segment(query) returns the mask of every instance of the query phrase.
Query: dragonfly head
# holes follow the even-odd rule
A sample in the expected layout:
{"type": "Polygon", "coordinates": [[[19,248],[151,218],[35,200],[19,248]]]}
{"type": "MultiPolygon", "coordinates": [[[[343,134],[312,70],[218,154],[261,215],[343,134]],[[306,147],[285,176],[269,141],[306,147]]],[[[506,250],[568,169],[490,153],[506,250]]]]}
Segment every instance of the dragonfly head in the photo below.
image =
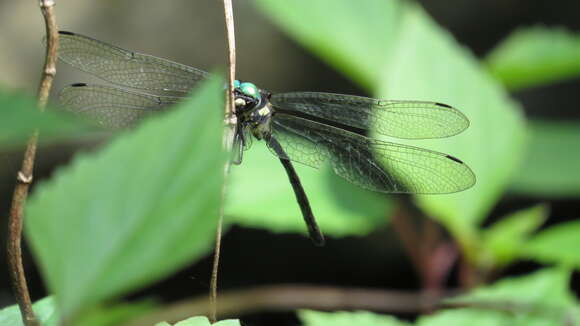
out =
{"type": "Polygon", "coordinates": [[[248,82],[242,82],[238,80],[234,80],[234,93],[236,110],[239,112],[246,112],[260,105],[262,101],[262,96],[258,87],[252,83],[248,82]]]}

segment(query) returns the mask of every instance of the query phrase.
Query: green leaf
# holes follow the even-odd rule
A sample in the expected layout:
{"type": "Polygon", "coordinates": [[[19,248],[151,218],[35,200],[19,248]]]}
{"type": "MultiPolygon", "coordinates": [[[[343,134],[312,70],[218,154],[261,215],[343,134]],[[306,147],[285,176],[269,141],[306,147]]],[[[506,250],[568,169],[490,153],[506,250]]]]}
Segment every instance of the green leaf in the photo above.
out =
{"type": "Polygon", "coordinates": [[[423,316],[418,319],[416,323],[417,326],[463,326],[467,325],[472,326],[515,326],[513,318],[507,314],[499,311],[471,309],[455,309],[451,310],[442,311],[430,316],[423,316]]]}
{"type": "Polygon", "coordinates": [[[580,151],[574,150],[580,143],[580,124],[572,122],[561,122],[533,121],[530,125],[530,145],[519,169],[517,169],[511,185],[511,190],[517,193],[541,197],[559,198],[564,197],[580,197],[580,175],[577,171],[580,164],[580,151]]]}
{"type": "MultiPolygon", "coordinates": [[[[421,326],[529,326],[574,325],[580,321],[580,310],[576,299],[568,287],[570,276],[570,270],[559,268],[541,270],[537,272],[526,276],[501,280],[490,286],[478,288],[465,295],[446,300],[446,304],[466,306],[471,308],[452,309],[440,311],[432,315],[420,317],[414,325],[421,326]]],[[[401,326],[412,325],[390,316],[381,315],[369,312],[337,312],[331,313],[303,310],[298,313],[305,326],[339,326],[344,325],[401,326]]]]}
{"type": "MultiPolygon", "coordinates": [[[[307,235],[305,224],[286,173],[278,158],[269,152],[264,143],[256,142],[250,151],[245,153],[243,163],[239,166],[233,166],[230,177],[232,181],[228,188],[226,210],[227,220],[249,227],[266,228],[273,232],[300,232],[307,235]]],[[[367,191],[348,183],[336,176],[327,168],[318,170],[295,163],[295,168],[302,182],[309,199],[314,214],[323,233],[337,237],[351,235],[363,235],[386,223],[390,207],[388,199],[379,194],[367,191]]]]}
{"type": "Polygon", "coordinates": [[[239,320],[237,319],[227,319],[229,320],[225,320],[219,321],[211,325],[220,326],[241,326],[241,324],[239,320]]]}
{"type": "Polygon", "coordinates": [[[525,138],[523,118],[517,105],[510,100],[505,92],[485,71],[474,56],[458,46],[451,36],[436,25],[419,7],[405,2],[374,0],[361,2],[327,0],[314,2],[303,0],[288,1],[256,0],[261,9],[293,37],[360,83],[375,90],[379,97],[395,99],[410,99],[436,101],[450,104],[465,112],[472,124],[468,131],[460,135],[443,140],[404,142],[412,145],[440,150],[460,158],[473,168],[478,180],[475,188],[458,194],[439,196],[423,196],[419,200],[422,207],[447,225],[467,250],[468,256],[475,255],[476,226],[486,215],[502,193],[521,156],[525,138]]]}
{"type": "Polygon", "coordinates": [[[70,166],[57,172],[53,179],[38,186],[27,206],[27,237],[38,260],[49,289],[55,294],[60,310],[65,318],[70,318],[82,308],[88,308],[97,303],[125,293],[166,276],[207,252],[213,241],[220,203],[225,156],[221,150],[223,82],[215,78],[199,89],[194,97],[167,114],[144,122],[138,129],[122,134],[100,152],[78,156],[70,166]]]}
{"type": "Polygon", "coordinates": [[[520,159],[524,143],[524,121],[518,106],[510,100],[505,92],[482,68],[475,57],[457,44],[449,34],[434,23],[419,6],[410,6],[401,19],[399,40],[390,64],[380,93],[383,97],[395,99],[412,99],[442,102],[453,106],[464,112],[471,122],[471,126],[462,134],[445,139],[417,141],[403,141],[407,144],[435,150],[450,154],[462,160],[472,168],[477,178],[474,188],[456,194],[433,196],[418,196],[418,202],[422,208],[446,225],[467,251],[468,258],[477,254],[474,250],[477,240],[474,236],[475,228],[495,204],[503,192],[520,159]]]}
{"type": "Polygon", "coordinates": [[[501,280],[490,286],[479,288],[470,293],[447,300],[448,303],[462,305],[466,304],[484,308],[493,309],[508,310],[512,318],[511,322],[504,325],[564,325],[568,321],[580,321],[579,309],[576,298],[569,289],[570,271],[564,268],[553,268],[541,270],[526,276],[501,280]]]}
{"type": "Polygon", "coordinates": [[[139,302],[121,303],[111,306],[100,306],[83,312],[82,316],[79,316],[75,321],[76,325],[89,326],[110,326],[123,325],[127,322],[156,309],[157,307],[156,303],[150,300],[145,300],[139,302]]]}
{"type": "Polygon", "coordinates": [[[524,255],[529,258],[544,263],[574,266],[576,268],[580,268],[580,253],[577,248],[580,248],[580,221],[573,221],[571,222],[561,223],[544,230],[532,238],[527,244],[524,250],[524,255]]]}
{"type": "Polygon", "coordinates": [[[498,281],[492,285],[478,288],[465,295],[462,295],[448,300],[449,303],[466,303],[495,302],[508,301],[517,303],[551,305],[565,307],[576,304],[576,300],[569,289],[570,274],[570,270],[563,268],[546,268],[525,276],[506,278],[498,281]]]}
{"type": "Polygon", "coordinates": [[[304,46],[320,56],[359,83],[371,90],[377,89],[382,78],[382,72],[386,66],[392,44],[396,42],[395,36],[398,31],[398,23],[402,4],[398,1],[371,0],[357,1],[317,0],[304,0],[280,1],[274,0],[256,0],[259,8],[284,30],[304,46]]]}
{"type": "MultiPolygon", "coordinates": [[[[174,324],[174,326],[208,326],[212,325],[217,326],[241,326],[239,320],[234,320],[232,319],[219,321],[213,324],[210,323],[207,317],[203,316],[195,316],[197,317],[192,317],[174,324]]],[[[162,322],[155,325],[156,326],[170,326],[172,325],[166,322],[162,322]]]]}
{"type": "Polygon", "coordinates": [[[73,117],[62,112],[57,112],[54,108],[48,107],[45,112],[40,112],[37,107],[36,100],[29,96],[19,93],[0,91],[0,148],[11,148],[22,146],[31,135],[35,129],[39,129],[41,135],[40,140],[42,143],[59,140],[77,135],[83,131],[92,129],[88,125],[73,117]]]}
{"type": "Polygon", "coordinates": [[[305,326],[374,326],[408,326],[412,324],[401,321],[394,317],[365,311],[345,312],[321,312],[309,310],[301,310],[299,313],[299,317],[305,326]]]}
{"type": "Polygon", "coordinates": [[[517,105],[510,100],[507,95],[483,70],[473,55],[458,45],[447,32],[438,27],[419,6],[410,6],[402,20],[398,44],[385,76],[382,94],[386,97],[396,99],[413,99],[443,102],[458,108],[465,113],[471,122],[471,126],[462,134],[443,140],[405,141],[405,143],[436,150],[456,156],[468,164],[477,175],[477,183],[473,188],[457,194],[437,196],[418,196],[418,203],[432,216],[443,222],[466,249],[468,257],[476,254],[473,249],[477,240],[473,235],[475,227],[484,218],[500,196],[519,161],[524,142],[524,127],[523,118],[517,105]]]}
{"type": "Polygon", "coordinates": [[[484,263],[485,265],[499,267],[507,265],[519,256],[525,244],[531,233],[535,231],[547,218],[549,211],[547,206],[543,205],[538,205],[533,207],[518,211],[502,218],[490,227],[482,231],[482,249],[490,253],[489,261],[484,263]]]}
{"type": "MultiPolygon", "coordinates": [[[[58,314],[56,310],[55,301],[53,297],[46,297],[33,304],[33,310],[40,323],[44,326],[58,326],[58,314]]],[[[14,305],[7,307],[0,310],[0,325],[5,326],[22,326],[23,323],[18,305],[14,305]]]]}
{"type": "Polygon", "coordinates": [[[562,27],[553,27],[537,26],[518,29],[502,42],[488,55],[486,62],[492,74],[508,88],[514,90],[547,84],[562,80],[569,79],[580,75],[580,34],[571,32],[562,27]]]}

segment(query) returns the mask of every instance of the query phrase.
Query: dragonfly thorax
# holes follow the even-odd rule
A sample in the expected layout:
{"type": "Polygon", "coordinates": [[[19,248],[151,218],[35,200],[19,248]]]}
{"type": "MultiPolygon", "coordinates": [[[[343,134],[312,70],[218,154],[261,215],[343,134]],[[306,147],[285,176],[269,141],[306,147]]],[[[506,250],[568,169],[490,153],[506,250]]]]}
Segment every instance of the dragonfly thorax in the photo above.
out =
{"type": "Polygon", "coordinates": [[[238,121],[244,129],[249,129],[256,138],[259,139],[267,138],[271,133],[270,122],[273,111],[271,106],[268,101],[268,93],[257,88],[253,83],[236,81],[234,83],[234,103],[236,107],[236,114],[238,118],[238,121]]]}

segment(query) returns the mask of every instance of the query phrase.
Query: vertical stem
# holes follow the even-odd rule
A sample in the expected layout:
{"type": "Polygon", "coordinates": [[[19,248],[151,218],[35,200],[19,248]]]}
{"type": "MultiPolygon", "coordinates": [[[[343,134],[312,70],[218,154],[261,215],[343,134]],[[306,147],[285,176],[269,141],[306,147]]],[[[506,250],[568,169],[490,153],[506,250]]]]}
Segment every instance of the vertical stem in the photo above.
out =
{"type": "MultiPolygon", "coordinates": [[[[235,135],[237,122],[235,114],[234,101],[234,96],[235,64],[236,60],[235,51],[235,39],[233,10],[231,0],[223,0],[226,34],[228,46],[228,85],[226,94],[225,109],[225,128],[223,139],[223,145],[227,153],[231,152],[235,135]]],[[[222,203],[216,233],[216,243],[210,285],[210,314],[209,318],[211,323],[217,322],[217,284],[221,243],[221,238],[224,210],[224,202],[226,190],[227,179],[231,163],[228,159],[224,168],[224,182],[222,190],[222,203]]]]}
{"type": "MultiPolygon", "coordinates": [[[[35,131],[28,141],[21,168],[17,175],[17,183],[15,187],[9,215],[9,222],[7,248],[8,263],[12,285],[15,297],[20,309],[24,324],[28,326],[40,325],[34,314],[23,267],[21,246],[23,223],[23,209],[27,198],[29,187],[33,178],[33,169],[39,132],[35,131]]],[[[44,18],[47,37],[45,62],[38,92],[38,104],[40,111],[44,110],[56,71],[56,66],[58,42],[58,32],[54,10],[55,0],[40,0],[41,11],[44,18]]]]}
{"type": "Polygon", "coordinates": [[[391,218],[391,225],[395,231],[401,242],[404,249],[407,253],[416,271],[421,278],[422,276],[422,271],[425,267],[425,263],[418,245],[421,239],[411,222],[410,222],[402,203],[399,204],[391,218]]]}
{"type": "Polygon", "coordinates": [[[21,314],[24,324],[28,326],[35,325],[39,325],[32,309],[32,304],[27,285],[22,259],[22,251],[21,246],[23,223],[23,207],[27,197],[29,186],[32,181],[32,173],[36,149],[37,137],[38,133],[34,132],[27,144],[21,168],[17,175],[17,183],[15,187],[11,206],[9,216],[7,250],[7,256],[12,286],[15,298],[19,306],[21,314]]]}

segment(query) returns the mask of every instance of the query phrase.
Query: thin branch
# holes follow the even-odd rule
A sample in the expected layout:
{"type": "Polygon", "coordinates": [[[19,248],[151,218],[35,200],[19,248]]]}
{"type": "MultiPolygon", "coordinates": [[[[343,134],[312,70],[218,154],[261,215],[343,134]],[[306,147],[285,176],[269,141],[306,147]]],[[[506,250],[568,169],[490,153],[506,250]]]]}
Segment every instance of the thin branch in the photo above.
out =
{"type": "MultiPolygon", "coordinates": [[[[24,324],[28,326],[40,325],[34,314],[26,280],[22,259],[22,250],[21,246],[23,223],[23,209],[27,198],[29,187],[33,178],[33,169],[37,144],[38,132],[34,131],[27,144],[21,168],[17,175],[17,180],[10,209],[7,248],[8,263],[14,295],[19,306],[24,324]]],[[[55,1],[51,0],[40,0],[41,11],[44,18],[47,37],[45,62],[38,92],[38,104],[40,111],[44,110],[56,71],[56,66],[58,42],[58,30],[54,10],[55,1]]]]}
{"type": "Polygon", "coordinates": [[[404,249],[407,253],[417,273],[422,277],[421,273],[426,267],[424,262],[418,245],[421,243],[418,233],[410,221],[409,222],[410,217],[405,210],[401,201],[399,201],[395,212],[391,216],[391,224],[402,244],[404,249]]]}
{"type": "MultiPolygon", "coordinates": [[[[236,60],[235,51],[235,37],[233,11],[231,0],[223,0],[226,35],[228,43],[228,88],[226,93],[225,110],[225,128],[223,139],[223,145],[227,153],[231,152],[237,125],[234,103],[234,95],[235,65],[236,60]]],[[[231,163],[228,159],[224,168],[224,182],[222,190],[222,203],[216,233],[216,242],[210,285],[210,292],[209,301],[210,305],[209,314],[209,318],[212,323],[216,322],[217,318],[217,285],[221,244],[221,238],[224,210],[223,210],[226,191],[227,178],[229,173],[231,163]]]]}
{"type": "MultiPolygon", "coordinates": [[[[294,285],[281,285],[279,286],[265,286],[225,292],[220,295],[220,305],[218,311],[218,316],[225,317],[251,313],[259,311],[290,311],[298,309],[337,310],[368,310],[380,312],[399,313],[415,313],[420,312],[426,307],[438,306],[443,298],[415,292],[354,288],[343,288],[324,286],[294,285]]],[[[200,297],[172,304],[159,311],[143,316],[126,324],[125,326],[151,325],[161,321],[175,322],[186,318],[192,315],[204,315],[212,308],[205,297],[200,297]]],[[[450,291],[447,295],[455,294],[450,291]]]]}

